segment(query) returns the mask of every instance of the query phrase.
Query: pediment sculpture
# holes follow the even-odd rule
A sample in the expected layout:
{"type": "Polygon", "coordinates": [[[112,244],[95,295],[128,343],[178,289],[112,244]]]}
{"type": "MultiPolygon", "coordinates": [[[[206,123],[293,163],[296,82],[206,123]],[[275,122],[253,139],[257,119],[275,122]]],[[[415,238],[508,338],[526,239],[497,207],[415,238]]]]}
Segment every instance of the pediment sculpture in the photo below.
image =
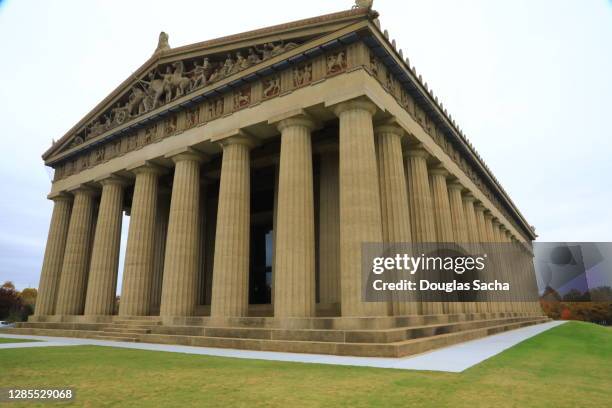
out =
{"type": "MultiPolygon", "coordinates": [[[[74,138],[70,146],[72,147],[80,144],[126,122],[132,118],[142,115],[187,94],[294,48],[301,44],[294,42],[270,42],[221,55],[213,55],[176,61],[159,65],[151,70],[133,85],[114,106],[99,116],[74,138]]],[[[167,44],[167,35],[163,39],[167,44]]]]}

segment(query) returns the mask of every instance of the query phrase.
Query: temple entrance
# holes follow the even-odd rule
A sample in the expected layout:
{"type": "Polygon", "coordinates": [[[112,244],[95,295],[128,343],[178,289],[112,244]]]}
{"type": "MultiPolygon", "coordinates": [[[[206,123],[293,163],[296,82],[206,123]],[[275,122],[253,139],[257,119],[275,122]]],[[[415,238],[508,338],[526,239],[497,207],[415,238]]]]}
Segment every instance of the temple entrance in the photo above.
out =
{"type": "Polygon", "coordinates": [[[249,305],[268,305],[272,303],[272,269],[273,223],[274,201],[274,186],[275,168],[271,166],[264,168],[253,170],[252,179],[251,220],[250,241],[250,262],[249,285],[249,305]]]}

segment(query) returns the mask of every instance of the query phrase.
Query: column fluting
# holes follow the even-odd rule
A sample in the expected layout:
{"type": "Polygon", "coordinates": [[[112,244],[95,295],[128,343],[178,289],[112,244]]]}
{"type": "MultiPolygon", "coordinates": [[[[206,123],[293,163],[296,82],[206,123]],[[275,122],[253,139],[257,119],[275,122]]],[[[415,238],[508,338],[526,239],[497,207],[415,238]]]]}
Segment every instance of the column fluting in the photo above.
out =
{"type": "Polygon", "coordinates": [[[250,248],[250,151],[253,146],[253,139],[245,135],[236,135],[222,141],[223,152],[216,229],[213,274],[213,280],[211,314],[213,318],[248,316],[249,255],[250,248]]]}
{"type": "Polygon", "coordinates": [[[310,317],[315,315],[315,255],[313,178],[311,132],[315,124],[304,115],[281,120],[276,127],[281,133],[281,145],[279,170],[277,226],[275,260],[275,278],[274,317],[310,317]]]}
{"type": "Polygon", "coordinates": [[[387,314],[387,302],[362,302],[361,246],[363,242],[382,242],[382,231],[380,195],[372,119],[377,107],[368,100],[357,99],[338,104],[334,108],[334,112],[339,118],[339,177],[340,199],[340,248],[341,312],[342,316],[374,316],[387,314]]]}
{"type": "Polygon", "coordinates": [[[97,192],[89,187],[81,186],[73,191],[74,199],[66,243],[55,313],[57,315],[83,315],[85,300],[91,244],[91,238],[94,227],[94,199],[97,192]]]}
{"type": "Polygon", "coordinates": [[[319,295],[321,303],[338,303],[340,299],[340,225],[339,202],[339,169],[338,150],[325,152],[320,155],[320,165],[319,212],[319,228],[318,232],[319,244],[319,295]]]}
{"type": "Polygon", "coordinates": [[[123,203],[125,179],[115,176],[110,176],[98,181],[102,186],[102,191],[92,251],[84,315],[112,315],[114,311],[116,292],[119,257],[122,222],[123,203]]]}
{"type": "MultiPolygon", "coordinates": [[[[408,196],[409,208],[411,218],[412,238],[415,243],[425,243],[430,244],[436,242],[436,236],[431,188],[429,178],[427,164],[428,152],[419,144],[412,144],[405,153],[408,196]]],[[[420,314],[441,314],[443,311],[442,303],[436,301],[434,294],[431,292],[421,294],[420,314]]],[[[423,273],[420,278],[428,279],[423,273]]],[[[436,275],[433,280],[437,280],[436,275]]]]}
{"type": "Polygon", "coordinates": [[[60,193],[49,197],[54,203],[42,267],[35,310],[35,316],[53,315],[55,311],[55,305],[61,276],[63,260],[66,246],[66,241],[69,227],[72,202],[72,196],[64,193],[60,193]]]}
{"type": "Polygon", "coordinates": [[[191,316],[195,314],[197,301],[199,261],[199,251],[200,227],[199,223],[200,211],[200,165],[202,161],[202,154],[189,150],[172,156],[175,166],[167,234],[163,276],[160,316],[166,317],[179,316],[191,316]]]}
{"type": "Polygon", "coordinates": [[[119,309],[119,316],[145,316],[150,314],[151,297],[153,276],[155,225],[156,221],[159,177],[166,170],[150,162],[131,169],[136,176],[132,202],[123,276],[122,291],[119,309]]]}
{"type": "MultiPolygon", "coordinates": [[[[412,241],[411,233],[405,170],[403,165],[402,140],[404,133],[403,129],[397,125],[392,123],[377,125],[374,129],[376,144],[380,190],[382,229],[383,242],[388,244],[405,243],[412,241]]],[[[415,299],[411,300],[394,300],[391,304],[392,315],[403,315],[416,314],[419,310],[415,299]]]]}

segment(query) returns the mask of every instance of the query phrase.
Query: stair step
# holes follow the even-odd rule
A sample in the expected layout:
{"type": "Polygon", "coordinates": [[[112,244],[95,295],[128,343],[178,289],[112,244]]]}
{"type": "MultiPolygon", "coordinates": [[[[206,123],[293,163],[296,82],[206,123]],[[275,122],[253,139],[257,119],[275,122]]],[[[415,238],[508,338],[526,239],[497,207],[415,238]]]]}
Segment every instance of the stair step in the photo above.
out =
{"type": "Polygon", "coordinates": [[[151,332],[151,330],[149,329],[142,329],[126,328],[108,327],[110,328],[105,328],[101,331],[105,333],[127,334],[147,334],[151,332]]]}
{"type": "Polygon", "coordinates": [[[134,337],[121,336],[111,335],[94,335],[89,338],[103,340],[121,341],[126,342],[138,342],[139,340],[138,338],[134,337]]]}

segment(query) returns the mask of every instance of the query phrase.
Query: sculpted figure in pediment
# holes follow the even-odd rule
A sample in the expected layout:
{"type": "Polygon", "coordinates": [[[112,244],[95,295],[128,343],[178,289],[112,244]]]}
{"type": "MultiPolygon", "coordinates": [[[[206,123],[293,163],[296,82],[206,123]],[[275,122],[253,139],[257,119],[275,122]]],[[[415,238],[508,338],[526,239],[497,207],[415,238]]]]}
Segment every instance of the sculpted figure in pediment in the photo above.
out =
{"type": "Polygon", "coordinates": [[[190,91],[195,89],[201,86],[205,86],[211,73],[212,67],[210,63],[208,58],[204,58],[204,59],[201,65],[196,61],[194,64],[194,68],[191,72],[191,76],[190,91]]]}
{"type": "Polygon", "coordinates": [[[146,96],[143,102],[144,107],[146,111],[152,110],[159,106],[165,87],[164,80],[155,78],[155,74],[152,70],[147,77],[148,80],[141,80],[139,81],[143,86],[145,88],[146,96]]]}
{"type": "Polygon", "coordinates": [[[257,54],[254,48],[249,48],[248,53],[247,59],[250,65],[254,65],[262,61],[261,60],[261,59],[257,54]]]}
{"type": "Polygon", "coordinates": [[[168,66],[164,75],[164,79],[166,96],[166,102],[170,102],[172,100],[185,94],[189,87],[191,81],[184,75],[185,69],[183,61],[178,61],[169,66],[168,66]]]}
{"type": "Polygon", "coordinates": [[[222,69],[221,74],[225,76],[226,76],[230,75],[233,71],[234,66],[234,62],[230,54],[227,54],[227,56],[222,69]]]}

